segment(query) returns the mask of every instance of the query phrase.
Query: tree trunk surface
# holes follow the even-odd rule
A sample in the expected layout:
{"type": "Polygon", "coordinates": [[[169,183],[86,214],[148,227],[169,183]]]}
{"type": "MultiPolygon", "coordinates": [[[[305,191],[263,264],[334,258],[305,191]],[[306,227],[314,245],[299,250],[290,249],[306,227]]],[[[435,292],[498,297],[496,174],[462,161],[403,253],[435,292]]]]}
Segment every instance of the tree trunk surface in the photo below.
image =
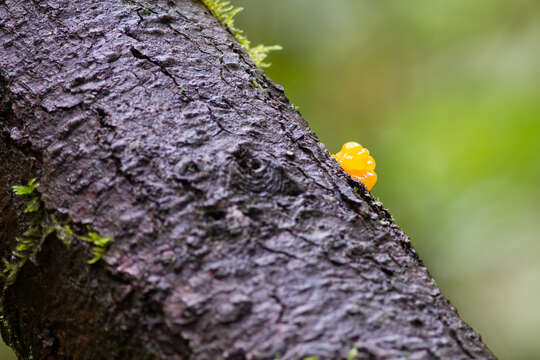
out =
{"type": "Polygon", "coordinates": [[[459,318],[454,308],[442,295],[407,238],[385,210],[362,185],[345,174],[284,95],[284,91],[257,68],[232,36],[199,1],[63,0],[0,0],[0,254],[8,263],[20,260],[12,254],[35,214],[25,214],[25,196],[15,196],[10,187],[38,178],[42,238],[34,255],[19,268],[14,281],[2,280],[2,335],[22,359],[297,359],[313,356],[323,359],[344,359],[356,352],[356,359],[462,359],[494,357],[473,330],[459,318]],[[115,239],[102,260],[90,265],[93,245],[80,238],[91,230],[115,239]],[[59,231],[44,231],[58,223],[70,226],[76,235],[70,247],[60,241],[59,231]]]}

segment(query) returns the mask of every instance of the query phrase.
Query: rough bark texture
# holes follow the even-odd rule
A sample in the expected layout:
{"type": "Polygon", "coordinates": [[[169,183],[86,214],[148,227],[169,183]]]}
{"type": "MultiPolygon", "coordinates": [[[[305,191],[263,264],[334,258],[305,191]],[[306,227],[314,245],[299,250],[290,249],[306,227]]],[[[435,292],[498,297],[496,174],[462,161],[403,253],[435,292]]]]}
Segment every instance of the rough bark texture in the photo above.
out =
{"type": "Polygon", "coordinates": [[[10,193],[10,186],[38,177],[39,191],[48,213],[71,218],[74,230],[81,232],[86,224],[116,240],[102,261],[89,266],[90,245],[78,240],[69,249],[52,236],[47,239],[35,263],[29,261],[3,295],[3,335],[24,359],[257,359],[345,358],[350,348],[358,347],[358,359],[494,358],[476,333],[459,318],[454,308],[442,296],[405,236],[364,188],[344,174],[284,95],[283,89],[258,70],[230,34],[198,1],[44,0],[0,0],[0,253],[8,259],[16,237],[25,230],[22,200],[10,193]]]}

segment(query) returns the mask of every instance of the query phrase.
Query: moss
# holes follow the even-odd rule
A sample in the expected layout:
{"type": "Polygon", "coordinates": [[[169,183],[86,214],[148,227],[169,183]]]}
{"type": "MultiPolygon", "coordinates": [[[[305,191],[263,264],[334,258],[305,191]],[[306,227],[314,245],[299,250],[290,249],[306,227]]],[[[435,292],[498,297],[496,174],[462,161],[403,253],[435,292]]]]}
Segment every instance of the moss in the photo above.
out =
{"type": "Polygon", "coordinates": [[[90,264],[93,264],[99,261],[103,257],[106,252],[107,248],[114,242],[114,239],[110,237],[104,237],[100,235],[96,232],[92,231],[91,227],[87,227],[89,232],[87,236],[81,236],[80,239],[87,242],[91,243],[93,245],[92,250],[93,254],[93,258],[87,262],[90,264]]]}
{"type": "Polygon", "coordinates": [[[36,190],[39,185],[35,179],[31,179],[27,185],[16,185],[11,188],[16,195],[28,197],[24,211],[27,229],[21,236],[16,238],[16,245],[9,256],[9,258],[2,258],[3,266],[4,266],[0,273],[4,280],[4,290],[15,282],[19,272],[28,261],[37,263],[37,256],[41,250],[45,240],[52,235],[61,241],[66,247],[70,247],[72,243],[75,239],[91,243],[93,256],[87,263],[94,264],[102,258],[110,244],[114,241],[111,237],[103,237],[88,227],[88,234],[84,236],[76,234],[71,227],[72,222],[70,218],[62,216],[64,220],[58,220],[56,216],[46,211],[42,203],[40,194],[36,190]]]}
{"type": "Polygon", "coordinates": [[[264,92],[264,90],[260,84],[255,80],[252,80],[252,82],[253,86],[254,86],[262,92],[263,90],[264,92]]]}
{"type": "Polygon", "coordinates": [[[244,32],[235,26],[234,17],[244,8],[232,6],[230,1],[216,0],[201,0],[214,16],[224,25],[228,27],[228,28],[235,37],[239,43],[246,51],[257,66],[263,68],[268,67],[272,64],[264,62],[270,51],[280,50],[283,48],[279,45],[267,46],[261,44],[252,47],[250,42],[244,32]]]}
{"type": "Polygon", "coordinates": [[[88,227],[88,234],[84,237],[73,232],[71,219],[60,214],[53,214],[45,210],[40,195],[36,190],[39,185],[33,178],[27,185],[17,185],[12,187],[13,192],[19,196],[23,196],[27,198],[24,214],[27,229],[21,236],[16,238],[16,246],[8,257],[2,259],[4,267],[0,272],[0,277],[4,278],[0,298],[0,331],[5,342],[17,353],[17,358],[34,359],[31,348],[29,354],[19,354],[16,350],[24,348],[18,335],[12,329],[4,313],[4,302],[6,290],[15,282],[20,271],[28,261],[37,263],[37,256],[41,250],[45,241],[51,236],[61,241],[68,249],[75,239],[92,243],[93,258],[87,262],[93,264],[99,261],[105,253],[108,247],[114,240],[110,237],[103,237],[88,227]]]}
{"type": "Polygon", "coordinates": [[[27,185],[18,185],[12,186],[12,188],[13,192],[17,195],[32,195],[39,185],[39,183],[37,183],[35,178],[34,178],[29,181],[27,185]]]}
{"type": "Polygon", "coordinates": [[[26,223],[29,229],[20,236],[16,238],[16,247],[12,250],[9,260],[5,258],[2,261],[4,265],[1,274],[4,278],[4,288],[6,288],[14,283],[18,273],[27,261],[36,261],[36,257],[40,250],[43,242],[46,236],[43,235],[43,224],[41,220],[42,214],[39,194],[35,191],[39,185],[35,179],[31,179],[27,185],[17,185],[12,187],[13,192],[19,196],[25,196],[29,197],[24,210],[27,219],[26,223]]]}
{"type": "Polygon", "coordinates": [[[356,345],[348,352],[347,356],[347,360],[355,360],[357,358],[358,354],[358,350],[356,346],[356,345]]]}

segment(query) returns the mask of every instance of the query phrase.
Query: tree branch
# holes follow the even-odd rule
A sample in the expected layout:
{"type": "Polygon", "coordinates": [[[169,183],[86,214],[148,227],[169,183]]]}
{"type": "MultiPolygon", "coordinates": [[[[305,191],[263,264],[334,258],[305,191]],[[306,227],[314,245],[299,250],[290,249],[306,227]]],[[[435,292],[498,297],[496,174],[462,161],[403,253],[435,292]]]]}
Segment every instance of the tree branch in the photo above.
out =
{"type": "Polygon", "coordinates": [[[283,90],[258,69],[232,36],[197,0],[157,1],[60,0],[30,1],[7,0],[0,2],[0,211],[0,251],[8,261],[16,261],[11,252],[28,226],[31,214],[23,215],[24,199],[11,193],[10,187],[38,177],[42,210],[39,214],[43,243],[35,261],[26,261],[11,284],[3,280],[2,336],[25,359],[260,359],[343,358],[356,346],[359,358],[493,358],[476,333],[459,318],[454,308],[443,298],[407,238],[365,188],[345,175],[285,96],[283,90]],[[99,235],[116,239],[102,260],[91,266],[92,245],[82,240],[88,224],[99,235]],[[74,239],[69,248],[60,240],[52,219],[73,229],[74,239]]]}

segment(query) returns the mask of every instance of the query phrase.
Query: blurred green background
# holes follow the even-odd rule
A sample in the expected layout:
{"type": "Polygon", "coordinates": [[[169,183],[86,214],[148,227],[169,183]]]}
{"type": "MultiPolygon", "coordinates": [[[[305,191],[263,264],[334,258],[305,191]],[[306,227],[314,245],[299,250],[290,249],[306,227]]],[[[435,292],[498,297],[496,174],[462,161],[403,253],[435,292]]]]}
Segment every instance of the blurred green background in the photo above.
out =
{"type": "MultiPolygon", "coordinates": [[[[446,297],[457,307],[463,319],[481,334],[487,344],[500,359],[540,359],[540,159],[540,0],[369,1],[365,0],[234,0],[234,4],[247,8],[237,17],[236,24],[244,29],[253,43],[280,44],[285,50],[269,55],[273,66],[266,71],[273,80],[283,85],[291,101],[296,105],[329,151],[336,152],[344,141],[355,140],[369,148],[377,162],[378,183],[373,190],[407,233],[446,297]]],[[[11,357],[0,352],[1,360],[11,357]]]]}

